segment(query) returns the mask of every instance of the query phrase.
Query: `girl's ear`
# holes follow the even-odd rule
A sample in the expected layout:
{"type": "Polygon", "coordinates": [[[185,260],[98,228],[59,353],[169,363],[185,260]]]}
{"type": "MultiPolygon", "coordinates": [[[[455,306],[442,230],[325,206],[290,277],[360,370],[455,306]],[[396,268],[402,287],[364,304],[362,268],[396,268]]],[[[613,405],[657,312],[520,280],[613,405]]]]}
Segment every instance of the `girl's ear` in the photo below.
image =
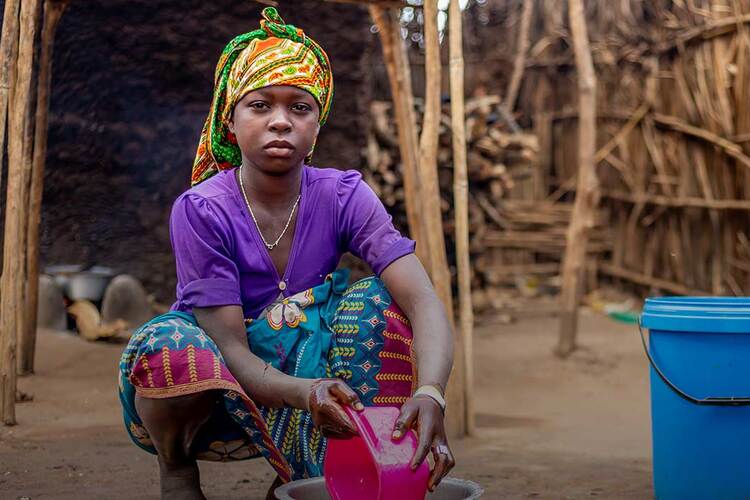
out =
{"type": "Polygon", "coordinates": [[[234,134],[234,124],[233,119],[230,119],[227,125],[228,125],[228,128],[231,133],[234,134]]]}

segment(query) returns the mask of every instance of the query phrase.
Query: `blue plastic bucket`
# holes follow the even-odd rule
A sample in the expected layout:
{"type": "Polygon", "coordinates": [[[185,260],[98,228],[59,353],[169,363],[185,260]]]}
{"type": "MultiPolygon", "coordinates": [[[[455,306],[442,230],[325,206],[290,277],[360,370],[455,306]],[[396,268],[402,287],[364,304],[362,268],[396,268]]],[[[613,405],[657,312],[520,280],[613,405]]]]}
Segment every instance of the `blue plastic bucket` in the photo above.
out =
{"type": "Polygon", "coordinates": [[[658,500],[685,499],[750,499],[750,298],[708,297],[665,297],[647,299],[641,319],[642,325],[650,331],[647,353],[650,363],[654,491],[658,500]]]}

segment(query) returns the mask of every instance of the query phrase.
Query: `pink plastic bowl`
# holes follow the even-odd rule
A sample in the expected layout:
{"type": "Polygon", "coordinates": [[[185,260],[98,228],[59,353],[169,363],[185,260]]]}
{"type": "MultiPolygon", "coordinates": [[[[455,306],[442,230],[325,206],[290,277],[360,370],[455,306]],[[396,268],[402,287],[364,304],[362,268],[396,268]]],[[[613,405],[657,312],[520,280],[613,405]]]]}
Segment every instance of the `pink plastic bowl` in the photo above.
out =
{"type": "Polygon", "coordinates": [[[401,500],[423,500],[426,496],[429,466],[426,460],[414,471],[410,470],[409,464],[417,447],[417,436],[410,430],[398,443],[391,440],[392,430],[400,410],[394,407],[368,407],[360,413],[346,407],[347,413],[358,428],[360,436],[345,440],[329,438],[324,465],[324,473],[326,486],[330,495],[333,500],[378,500],[397,498],[401,500]]]}

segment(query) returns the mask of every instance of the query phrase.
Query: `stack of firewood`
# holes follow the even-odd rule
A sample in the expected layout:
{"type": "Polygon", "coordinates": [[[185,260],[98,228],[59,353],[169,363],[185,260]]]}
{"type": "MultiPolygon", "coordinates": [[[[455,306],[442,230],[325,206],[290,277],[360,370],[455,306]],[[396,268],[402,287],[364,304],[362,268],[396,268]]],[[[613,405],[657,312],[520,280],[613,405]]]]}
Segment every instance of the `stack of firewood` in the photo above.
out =
{"type": "MultiPolygon", "coordinates": [[[[470,100],[466,104],[468,167],[471,195],[479,193],[491,203],[506,197],[516,184],[516,180],[528,177],[534,167],[538,146],[535,136],[525,133],[510,133],[498,110],[499,97],[491,96],[470,100]]],[[[400,174],[398,140],[390,102],[376,101],[371,104],[371,125],[366,152],[366,167],[362,172],[365,179],[376,192],[400,226],[405,230],[406,222],[402,178],[400,174]]],[[[443,213],[447,231],[452,232],[452,190],[453,178],[449,109],[447,104],[443,110],[438,158],[443,213]]],[[[417,103],[417,117],[421,116],[421,104],[417,103]]]]}

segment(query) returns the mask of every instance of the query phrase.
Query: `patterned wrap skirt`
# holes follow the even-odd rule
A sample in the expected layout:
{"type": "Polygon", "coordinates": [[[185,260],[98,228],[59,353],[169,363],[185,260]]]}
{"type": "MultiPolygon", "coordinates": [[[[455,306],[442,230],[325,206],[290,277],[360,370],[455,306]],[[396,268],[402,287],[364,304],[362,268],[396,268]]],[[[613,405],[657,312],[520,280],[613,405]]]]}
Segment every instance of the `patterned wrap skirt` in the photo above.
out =
{"type": "MultiPolygon", "coordinates": [[[[199,460],[228,461],[264,457],[284,481],[322,475],[326,440],[314,426],[309,411],[292,408],[267,408],[255,403],[230,373],[217,346],[198,325],[193,314],[170,312],[153,319],[135,331],[121,358],[119,370],[119,392],[127,431],[136,445],[153,454],[156,450],[135,409],[134,399],[136,394],[146,398],[168,398],[217,389],[221,394],[209,420],[200,430],[191,447],[199,460]]],[[[246,320],[247,343],[254,354],[286,374],[304,378],[338,377],[346,382],[358,395],[365,406],[399,406],[412,394],[416,380],[415,358],[412,346],[412,330],[406,317],[392,299],[382,281],[375,277],[366,278],[348,286],[348,271],[336,271],[321,285],[285,299],[269,307],[258,319],[246,320]]]]}

